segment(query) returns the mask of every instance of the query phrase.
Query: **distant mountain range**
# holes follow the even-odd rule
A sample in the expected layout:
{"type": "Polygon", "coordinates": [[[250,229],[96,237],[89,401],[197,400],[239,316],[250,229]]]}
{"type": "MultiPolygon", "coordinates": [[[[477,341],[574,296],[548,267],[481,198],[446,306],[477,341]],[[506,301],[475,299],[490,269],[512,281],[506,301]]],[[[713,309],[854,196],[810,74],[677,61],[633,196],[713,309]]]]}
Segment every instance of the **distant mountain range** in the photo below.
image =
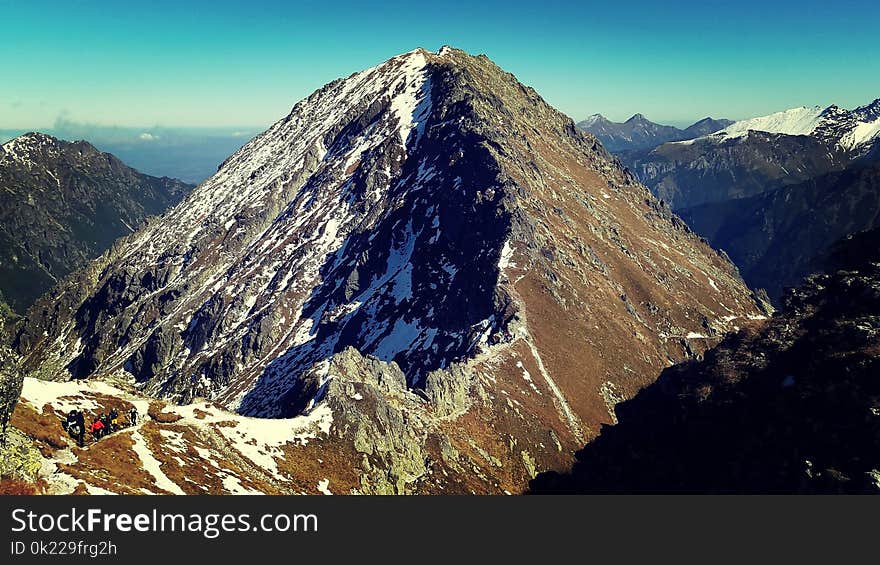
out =
{"type": "Polygon", "coordinates": [[[660,198],[716,247],[728,252],[751,286],[765,288],[773,299],[779,299],[785,286],[793,285],[815,268],[816,258],[839,237],[877,226],[877,211],[880,206],[876,183],[877,169],[870,165],[880,160],[880,99],[849,111],[834,105],[826,107],[799,107],[737,122],[715,132],[690,140],[667,142],[653,149],[619,152],[618,157],[660,198]]]}
{"type": "MultiPolygon", "coordinates": [[[[85,139],[101,151],[111,153],[132,168],[150,176],[176,178],[188,183],[197,184],[215,173],[220,163],[264,128],[244,127],[176,127],[158,127],[144,128],[83,124],[59,119],[53,126],[38,130],[55,138],[71,140],[85,139]]],[[[0,144],[32,130],[11,129],[0,129],[0,144]]]]}
{"type": "Polygon", "coordinates": [[[657,124],[649,120],[642,114],[635,114],[625,122],[621,123],[612,122],[600,114],[595,114],[578,123],[577,127],[596,136],[609,151],[615,152],[646,149],[653,148],[666,142],[693,139],[719,130],[733,123],[732,120],[707,118],[700,120],[683,130],[673,126],[657,124]]]}
{"type": "Polygon", "coordinates": [[[0,146],[0,295],[15,311],[22,313],[41,295],[69,273],[104,252],[118,237],[136,230],[147,216],[161,213],[191,190],[192,186],[175,179],[151,177],[134,170],[112,155],[100,152],[86,141],[67,142],[41,133],[26,133],[0,146]]]}
{"type": "Polygon", "coordinates": [[[653,149],[619,154],[621,159],[656,195],[678,210],[704,203],[746,197],[847,167],[854,162],[872,155],[877,148],[880,131],[880,98],[869,104],[850,111],[834,105],[827,107],[801,107],[736,122],[716,132],[689,140],[665,143],[653,149]]]}

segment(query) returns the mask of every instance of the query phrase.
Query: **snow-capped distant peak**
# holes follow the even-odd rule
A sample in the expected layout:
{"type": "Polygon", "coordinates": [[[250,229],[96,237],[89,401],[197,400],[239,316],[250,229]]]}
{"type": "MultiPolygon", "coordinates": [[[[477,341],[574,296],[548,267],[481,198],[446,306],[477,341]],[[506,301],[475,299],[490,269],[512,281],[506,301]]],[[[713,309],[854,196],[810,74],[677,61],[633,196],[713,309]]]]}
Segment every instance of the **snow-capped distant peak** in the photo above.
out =
{"type": "Polygon", "coordinates": [[[605,121],[606,119],[602,114],[596,113],[589,116],[581,122],[582,127],[588,127],[598,122],[605,121]]]}
{"type": "MultiPolygon", "coordinates": [[[[876,102],[850,111],[833,104],[824,108],[820,106],[804,106],[790,109],[763,116],[738,121],[719,131],[697,139],[718,140],[745,137],[751,130],[776,134],[811,136],[831,146],[836,146],[848,151],[853,151],[865,146],[880,136],[880,106],[876,102]]],[[[676,143],[689,144],[697,140],[688,140],[676,143]]]]}
{"type": "Polygon", "coordinates": [[[51,136],[40,132],[29,132],[20,135],[2,144],[3,148],[12,148],[20,146],[26,146],[48,144],[56,142],[57,140],[51,136]]]}
{"type": "Polygon", "coordinates": [[[736,137],[747,135],[750,130],[791,135],[810,135],[821,122],[824,109],[819,106],[802,106],[767,115],[739,121],[713,134],[717,136],[736,137]]]}
{"type": "Polygon", "coordinates": [[[32,165],[31,157],[34,152],[48,152],[57,151],[57,146],[58,140],[53,137],[43,133],[37,132],[28,132],[12,139],[2,144],[2,151],[0,151],[0,160],[10,159],[32,165]]]}

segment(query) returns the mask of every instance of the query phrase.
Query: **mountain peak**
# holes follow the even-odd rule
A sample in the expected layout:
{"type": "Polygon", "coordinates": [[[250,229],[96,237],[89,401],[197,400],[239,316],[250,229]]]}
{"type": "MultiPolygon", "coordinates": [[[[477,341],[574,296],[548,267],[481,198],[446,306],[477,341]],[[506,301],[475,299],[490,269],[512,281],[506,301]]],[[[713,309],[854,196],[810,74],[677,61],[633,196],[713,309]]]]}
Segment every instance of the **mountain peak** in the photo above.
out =
{"type": "Polygon", "coordinates": [[[595,124],[602,123],[610,123],[602,114],[596,113],[589,116],[577,124],[583,129],[587,129],[595,124]]]}
{"type": "Polygon", "coordinates": [[[19,138],[24,140],[28,140],[44,142],[57,142],[58,139],[48,134],[41,132],[33,131],[22,134],[19,138]]]}
{"type": "Polygon", "coordinates": [[[449,45],[444,45],[436,52],[436,56],[443,57],[454,54],[459,54],[468,55],[466,51],[449,45]]]}
{"type": "Polygon", "coordinates": [[[49,145],[56,145],[59,143],[58,139],[50,135],[36,131],[32,131],[20,135],[10,140],[3,144],[3,147],[35,147],[49,145]]]}
{"type": "Polygon", "coordinates": [[[864,122],[873,122],[880,119],[880,98],[878,98],[866,105],[855,108],[852,112],[854,116],[856,116],[859,121],[864,122]]]}
{"type": "Polygon", "coordinates": [[[720,119],[716,120],[710,117],[706,117],[691,125],[684,130],[684,139],[691,139],[701,137],[718,131],[734,123],[730,120],[724,119],[720,119]]]}
{"type": "MultiPolygon", "coordinates": [[[[545,469],[612,416],[607,398],[632,394],[669,361],[706,348],[703,332],[726,332],[736,317],[757,314],[754,300],[732,265],[689,231],[592,138],[576,130],[572,121],[487,58],[443,48],[444,56],[414,52],[330,83],[296,104],[289,115],[246,144],[178,205],[124,240],[101,265],[64,285],[65,308],[39,303],[19,342],[32,367],[66,367],[75,377],[125,375],[147,393],[185,403],[202,396],[247,416],[282,417],[331,410],[335,441],[322,443],[335,460],[354,462],[345,477],[359,476],[350,489],[385,481],[375,488],[436,490],[443,473],[425,472],[427,430],[449,439],[510,437],[515,445],[549,445],[527,455],[545,469]],[[689,258],[686,271],[665,250],[678,249],[689,258]],[[372,472],[358,467],[366,443],[372,472]],[[643,330],[665,338],[641,339],[643,330]]],[[[523,477],[493,478],[486,489],[521,488],[523,477]]],[[[491,452],[523,468],[521,450],[491,452]]],[[[454,469],[474,469],[465,459],[454,469]]]]}
{"type": "Polygon", "coordinates": [[[38,132],[28,132],[10,140],[2,145],[2,151],[0,151],[0,160],[10,159],[22,163],[31,163],[40,160],[40,155],[45,156],[56,156],[60,154],[65,142],[63,142],[54,137],[44,133],[38,132]]]}
{"type": "Polygon", "coordinates": [[[685,139],[686,135],[683,131],[673,126],[658,124],[651,121],[640,113],[636,113],[625,122],[621,123],[612,122],[599,115],[595,115],[579,123],[578,127],[591,133],[597,137],[609,151],[648,149],[669,141],[685,139]]]}
{"type": "Polygon", "coordinates": [[[850,114],[849,110],[844,109],[839,106],[835,104],[831,104],[822,111],[821,115],[824,117],[834,118],[840,116],[848,115],[850,114]]]}

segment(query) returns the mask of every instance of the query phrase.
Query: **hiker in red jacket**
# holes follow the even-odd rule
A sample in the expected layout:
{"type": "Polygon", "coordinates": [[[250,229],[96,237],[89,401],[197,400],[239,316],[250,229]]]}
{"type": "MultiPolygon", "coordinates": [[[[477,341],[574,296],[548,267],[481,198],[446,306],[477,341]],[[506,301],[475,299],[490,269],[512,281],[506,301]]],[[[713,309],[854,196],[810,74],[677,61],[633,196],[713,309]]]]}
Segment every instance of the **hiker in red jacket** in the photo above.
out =
{"type": "Polygon", "coordinates": [[[94,420],[89,429],[90,432],[93,436],[96,441],[105,435],[106,431],[106,427],[104,423],[100,417],[94,420]]]}

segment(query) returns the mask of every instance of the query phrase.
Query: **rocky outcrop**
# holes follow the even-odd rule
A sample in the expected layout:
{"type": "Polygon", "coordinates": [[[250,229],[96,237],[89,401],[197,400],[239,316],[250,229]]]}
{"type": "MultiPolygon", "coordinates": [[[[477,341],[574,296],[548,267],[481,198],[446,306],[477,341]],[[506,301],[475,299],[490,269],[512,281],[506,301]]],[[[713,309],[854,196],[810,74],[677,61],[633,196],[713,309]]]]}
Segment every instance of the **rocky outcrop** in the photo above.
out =
{"type": "MultiPolygon", "coordinates": [[[[305,411],[317,403],[326,402],[334,416],[333,434],[352,446],[358,457],[360,476],[359,492],[367,494],[405,494],[419,491],[418,481],[429,472],[432,466],[427,437],[444,427],[446,422],[464,414],[481,395],[475,391],[477,383],[471,367],[461,364],[429,373],[424,391],[408,389],[406,376],[397,364],[384,362],[374,357],[364,356],[353,348],[347,348],[308,371],[302,380],[304,389],[313,396],[305,411]]],[[[440,456],[448,464],[461,468],[459,452],[446,440],[440,456]]]]}
{"type": "Polygon", "coordinates": [[[0,441],[0,479],[11,479],[33,484],[39,480],[43,459],[39,451],[35,446],[33,441],[15,428],[10,428],[0,441]]]}
{"type": "Polygon", "coordinates": [[[333,432],[351,444],[359,456],[359,461],[352,462],[360,466],[360,491],[366,494],[405,494],[413,491],[412,483],[427,471],[423,431],[415,419],[425,412],[424,401],[407,390],[405,375],[395,363],[386,363],[374,358],[365,358],[353,348],[349,348],[331,358],[320,370],[327,380],[322,397],[333,410],[335,424],[333,432]]]}

